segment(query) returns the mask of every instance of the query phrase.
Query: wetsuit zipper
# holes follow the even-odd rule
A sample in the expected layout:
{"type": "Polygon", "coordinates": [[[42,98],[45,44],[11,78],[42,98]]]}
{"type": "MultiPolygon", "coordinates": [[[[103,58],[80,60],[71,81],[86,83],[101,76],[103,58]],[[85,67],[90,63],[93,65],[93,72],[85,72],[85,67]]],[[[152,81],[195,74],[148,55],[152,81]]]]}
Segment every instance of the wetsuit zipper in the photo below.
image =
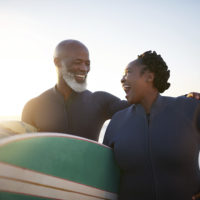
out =
{"type": "Polygon", "coordinates": [[[151,118],[150,114],[148,115],[146,115],[147,127],[148,132],[147,130],[148,143],[148,147],[149,159],[151,170],[152,170],[153,182],[154,183],[153,186],[155,198],[155,200],[158,200],[157,185],[156,187],[157,182],[156,184],[155,170],[153,166],[152,152],[151,143],[150,129],[151,125],[151,118]]]}
{"type": "Polygon", "coordinates": [[[70,130],[69,129],[69,116],[67,114],[67,109],[65,100],[63,98],[63,102],[64,114],[66,121],[65,119],[66,123],[66,131],[70,130]]]}

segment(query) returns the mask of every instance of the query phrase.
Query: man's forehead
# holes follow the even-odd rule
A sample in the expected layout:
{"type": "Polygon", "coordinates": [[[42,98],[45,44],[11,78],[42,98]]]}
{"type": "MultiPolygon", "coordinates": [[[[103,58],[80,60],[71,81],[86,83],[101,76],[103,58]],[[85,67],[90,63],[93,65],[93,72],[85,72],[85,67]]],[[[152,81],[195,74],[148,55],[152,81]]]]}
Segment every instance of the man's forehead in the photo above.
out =
{"type": "Polygon", "coordinates": [[[57,57],[68,56],[72,57],[71,56],[83,55],[81,56],[88,56],[89,58],[89,52],[86,46],[81,43],[77,41],[65,41],[63,42],[56,47],[55,54],[54,56],[57,57]]]}
{"type": "Polygon", "coordinates": [[[81,48],[66,48],[68,49],[63,49],[60,53],[64,55],[69,55],[73,56],[82,55],[87,55],[85,56],[89,55],[89,53],[87,49],[81,48]]]}
{"type": "Polygon", "coordinates": [[[78,59],[85,60],[89,60],[89,52],[85,49],[66,49],[62,51],[61,51],[59,55],[59,56],[64,58],[67,57],[65,58],[78,59]]]}

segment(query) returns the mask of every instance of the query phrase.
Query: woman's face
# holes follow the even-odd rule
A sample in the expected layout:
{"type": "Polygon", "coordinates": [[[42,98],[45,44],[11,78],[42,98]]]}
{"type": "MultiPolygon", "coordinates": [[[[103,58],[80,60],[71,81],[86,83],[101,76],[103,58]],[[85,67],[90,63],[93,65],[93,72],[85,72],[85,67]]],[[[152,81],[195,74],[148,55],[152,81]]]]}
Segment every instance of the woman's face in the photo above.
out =
{"type": "Polygon", "coordinates": [[[147,70],[142,73],[141,72],[144,68],[145,66],[138,63],[136,59],[135,61],[132,62],[128,64],[128,65],[125,69],[125,73],[121,81],[122,85],[123,88],[126,94],[126,98],[128,102],[132,104],[136,104],[141,103],[145,95],[148,88],[149,82],[148,84],[147,77],[148,79],[147,73],[149,73],[147,70]]]}

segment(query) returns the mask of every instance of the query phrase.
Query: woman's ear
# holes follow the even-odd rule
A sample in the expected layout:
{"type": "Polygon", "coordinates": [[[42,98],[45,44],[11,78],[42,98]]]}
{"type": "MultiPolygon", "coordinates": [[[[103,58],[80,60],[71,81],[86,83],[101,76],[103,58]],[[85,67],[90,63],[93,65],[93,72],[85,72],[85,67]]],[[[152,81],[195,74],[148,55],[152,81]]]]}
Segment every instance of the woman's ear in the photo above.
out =
{"type": "Polygon", "coordinates": [[[146,75],[146,82],[153,82],[154,78],[154,73],[150,72],[147,72],[146,75]]]}

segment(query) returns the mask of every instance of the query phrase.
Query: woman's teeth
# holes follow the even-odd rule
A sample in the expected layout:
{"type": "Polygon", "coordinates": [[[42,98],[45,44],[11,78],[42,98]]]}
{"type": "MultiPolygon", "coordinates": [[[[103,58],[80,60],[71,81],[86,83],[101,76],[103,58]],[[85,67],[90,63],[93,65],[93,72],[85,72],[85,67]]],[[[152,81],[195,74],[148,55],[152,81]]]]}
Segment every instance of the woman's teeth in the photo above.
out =
{"type": "Polygon", "coordinates": [[[131,87],[128,85],[123,85],[123,88],[126,93],[128,93],[131,87]]]}

